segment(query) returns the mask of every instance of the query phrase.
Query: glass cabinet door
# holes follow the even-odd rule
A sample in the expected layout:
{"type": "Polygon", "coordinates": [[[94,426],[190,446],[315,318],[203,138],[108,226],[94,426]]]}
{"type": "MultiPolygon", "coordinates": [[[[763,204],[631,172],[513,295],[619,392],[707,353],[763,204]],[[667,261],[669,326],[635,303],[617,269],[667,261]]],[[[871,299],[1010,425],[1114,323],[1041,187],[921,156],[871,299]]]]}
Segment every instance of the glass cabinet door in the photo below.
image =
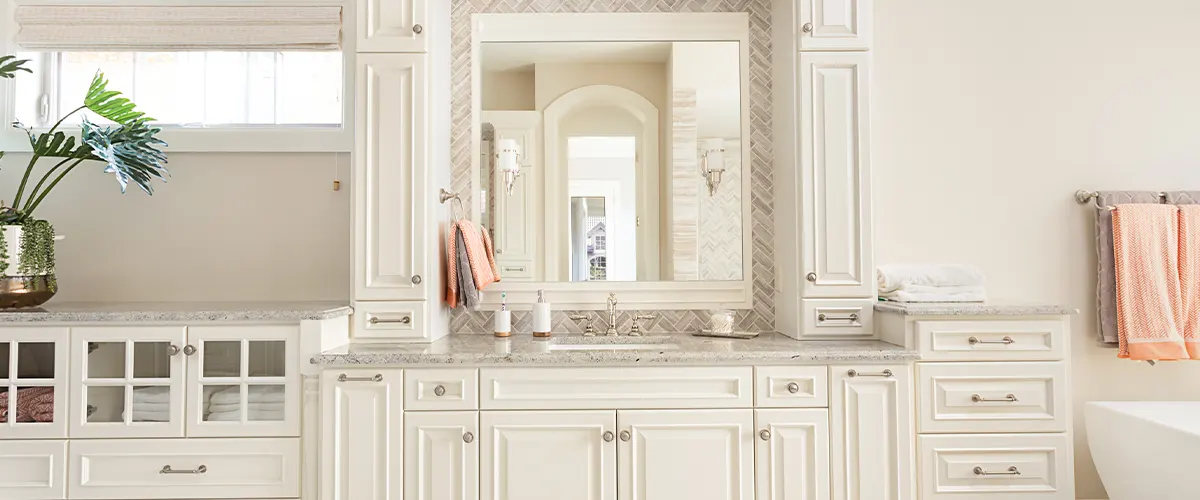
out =
{"type": "Polygon", "coordinates": [[[299,436],[300,378],[298,371],[298,328],[293,326],[215,326],[189,328],[188,343],[196,348],[196,355],[189,356],[188,371],[187,436],[192,437],[266,436],[299,436]]]}
{"type": "Polygon", "coordinates": [[[70,434],[71,438],[114,437],[184,437],[184,369],[186,328],[182,327],[132,327],[80,327],[72,329],[72,397],[70,434]]]}
{"type": "Polygon", "coordinates": [[[69,342],[69,329],[56,327],[20,327],[16,328],[0,328],[0,439],[67,438],[67,429],[69,342]]]}

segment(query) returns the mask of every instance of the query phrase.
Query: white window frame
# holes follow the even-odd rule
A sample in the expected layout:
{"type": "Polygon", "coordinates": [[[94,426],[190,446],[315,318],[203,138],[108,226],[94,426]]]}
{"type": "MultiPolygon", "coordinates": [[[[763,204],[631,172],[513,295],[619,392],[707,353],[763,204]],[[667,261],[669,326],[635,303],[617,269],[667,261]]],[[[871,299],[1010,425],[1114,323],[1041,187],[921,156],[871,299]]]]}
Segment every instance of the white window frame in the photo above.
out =
{"type": "MultiPolygon", "coordinates": [[[[356,2],[351,0],[257,0],[232,2],[228,0],[1,0],[4,4],[4,22],[0,24],[0,36],[3,40],[4,54],[15,54],[20,50],[13,41],[18,28],[14,15],[17,6],[46,4],[61,5],[224,5],[235,3],[239,6],[263,5],[334,5],[343,7],[343,31],[343,119],[340,127],[290,126],[284,125],[238,126],[203,128],[166,128],[157,136],[169,143],[166,152],[351,152],[354,142],[353,127],[355,76],[356,2]]],[[[25,132],[15,127],[0,127],[0,151],[13,152],[27,152],[31,149],[25,132]]],[[[0,79],[0,124],[11,124],[15,118],[15,85],[12,79],[0,79]]],[[[59,130],[69,134],[78,134],[80,128],[63,126],[59,130]]],[[[34,128],[35,132],[45,132],[47,128],[34,128]]]]}

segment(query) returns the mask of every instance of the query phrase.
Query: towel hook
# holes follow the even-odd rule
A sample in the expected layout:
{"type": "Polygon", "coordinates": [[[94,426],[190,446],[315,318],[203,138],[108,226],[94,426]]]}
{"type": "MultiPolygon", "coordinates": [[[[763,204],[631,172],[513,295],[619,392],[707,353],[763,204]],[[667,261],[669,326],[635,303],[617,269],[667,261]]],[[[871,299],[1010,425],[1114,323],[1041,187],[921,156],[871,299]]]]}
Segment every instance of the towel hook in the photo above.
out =
{"type": "Polygon", "coordinates": [[[455,222],[461,221],[466,212],[465,207],[459,195],[442,188],[440,191],[440,203],[445,204],[449,201],[453,200],[458,206],[459,212],[456,214],[453,203],[450,207],[452,216],[455,222]]]}

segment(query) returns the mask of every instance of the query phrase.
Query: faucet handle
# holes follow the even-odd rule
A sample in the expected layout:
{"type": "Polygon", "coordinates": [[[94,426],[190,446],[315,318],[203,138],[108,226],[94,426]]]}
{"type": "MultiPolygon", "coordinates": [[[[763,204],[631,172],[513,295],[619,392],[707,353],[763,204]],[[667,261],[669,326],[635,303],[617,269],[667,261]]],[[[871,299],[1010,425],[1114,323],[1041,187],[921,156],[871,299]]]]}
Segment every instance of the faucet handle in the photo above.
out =
{"type": "Polygon", "coordinates": [[[635,314],[632,320],[632,325],[631,329],[629,333],[630,336],[640,336],[642,332],[641,328],[638,322],[640,320],[652,320],[657,317],[653,315],[649,315],[635,314]]]}
{"type": "Polygon", "coordinates": [[[583,313],[585,314],[572,315],[568,318],[575,321],[586,321],[585,325],[584,334],[586,336],[594,336],[595,330],[592,324],[592,315],[589,313],[583,313]]]}

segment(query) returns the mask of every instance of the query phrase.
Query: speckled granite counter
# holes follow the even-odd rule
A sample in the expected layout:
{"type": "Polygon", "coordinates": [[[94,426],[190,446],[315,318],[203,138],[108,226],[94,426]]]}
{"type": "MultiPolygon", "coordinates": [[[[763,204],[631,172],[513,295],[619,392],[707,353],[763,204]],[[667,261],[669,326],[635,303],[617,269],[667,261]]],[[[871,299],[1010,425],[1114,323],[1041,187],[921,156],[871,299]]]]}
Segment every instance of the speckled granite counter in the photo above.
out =
{"type": "Polygon", "coordinates": [[[233,302],[225,303],[179,302],[51,302],[40,308],[17,311],[0,311],[0,323],[92,322],[197,322],[220,321],[294,322],[305,320],[322,320],[350,315],[352,310],[347,304],[330,302],[233,302]]]}
{"type": "Polygon", "coordinates": [[[765,333],[754,339],[745,340],[696,337],[687,334],[651,335],[644,337],[660,344],[643,349],[622,349],[591,346],[587,349],[557,350],[554,344],[562,342],[582,342],[578,336],[556,336],[546,341],[525,335],[502,339],[487,335],[462,334],[449,336],[431,344],[354,344],[322,353],[311,360],[315,364],[338,365],[506,365],[511,364],[534,365],[623,365],[796,363],[877,362],[903,362],[917,359],[919,353],[880,341],[797,341],[776,333],[765,333]]]}
{"type": "Polygon", "coordinates": [[[880,301],[875,304],[874,311],[896,313],[903,315],[932,316],[1027,316],[1076,314],[1078,310],[1062,306],[1039,304],[1025,304],[1013,302],[951,303],[904,303],[880,301]]]}

